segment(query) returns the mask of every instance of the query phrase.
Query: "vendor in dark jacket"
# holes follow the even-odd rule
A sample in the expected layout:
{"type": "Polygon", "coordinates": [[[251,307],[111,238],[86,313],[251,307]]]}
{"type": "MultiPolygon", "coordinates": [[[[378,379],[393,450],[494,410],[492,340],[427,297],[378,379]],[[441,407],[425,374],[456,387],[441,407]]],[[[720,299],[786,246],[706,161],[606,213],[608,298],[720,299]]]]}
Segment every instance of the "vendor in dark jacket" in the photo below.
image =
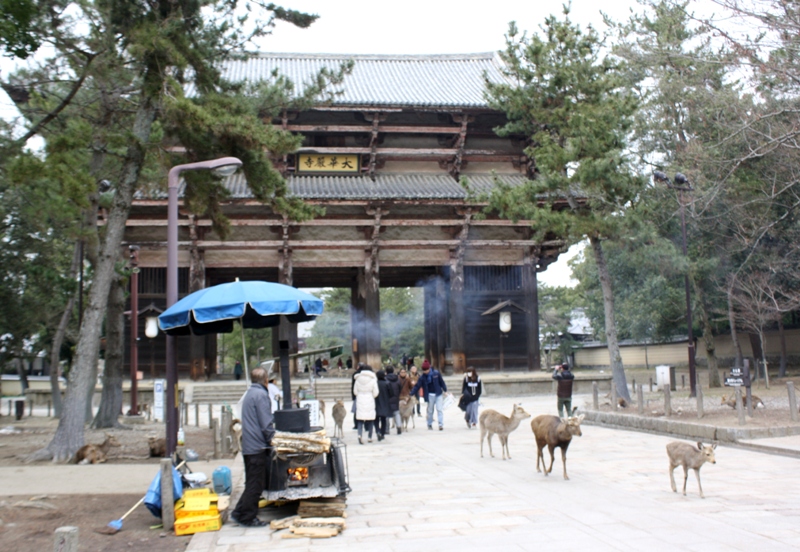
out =
{"type": "Polygon", "coordinates": [[[386,379],[386,374],[384,370],[379,370],[376,374],[379,393],[375,400],[377,431],[377,435],[378,441],[382,441],[386,437],[388,420],[391,415],[391,408],[392,390],[389,383],[386,379]]]}
{"type": "Polygon", "coordinates": [[[557,381],[557,411],[561,417],[566,418],[572,415],[572,406],[571,402],[574,376],[569,369],[569,365],[565,363],[555,368],[552,378],[557,381]],[[560,414],[564,408],[564,415],[560,414]]]}
{"type": "Polygon", "coordinates": [[[267,374],[264,369],[256,368],[251,373],[252,383],[245,395],[242,404],[241,418],[242,426],[242,452],[245,468],[245,488],[231,516],[232,520],[240,525],[248,527],[262,527],[268,524],[257,517],[259,500],[268,480],[268,470],[271,452],[271,441],[274,433],[272,408],[267,387],[267,374]]]}

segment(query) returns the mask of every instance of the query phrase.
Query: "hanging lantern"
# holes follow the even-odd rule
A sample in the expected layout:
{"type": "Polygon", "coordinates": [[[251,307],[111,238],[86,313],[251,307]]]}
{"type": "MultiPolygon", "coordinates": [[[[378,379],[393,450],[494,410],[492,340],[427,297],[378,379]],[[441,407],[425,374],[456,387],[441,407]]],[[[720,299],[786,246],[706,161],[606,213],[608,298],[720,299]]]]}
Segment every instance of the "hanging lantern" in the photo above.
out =
{"type": "Polygon", "coordinates": [[[499,317],[499,325],[500,331],[504,333],[508,333],[511,329],[512,325],[511,320],[511,311],[501,311],[499,317]]]}
{"type": "Polygon", "coordinates": [[[149,338],[155,338],[158,334],[158,318],[155,316],[150,316],[146,318],[145,335],[149,338]]]}

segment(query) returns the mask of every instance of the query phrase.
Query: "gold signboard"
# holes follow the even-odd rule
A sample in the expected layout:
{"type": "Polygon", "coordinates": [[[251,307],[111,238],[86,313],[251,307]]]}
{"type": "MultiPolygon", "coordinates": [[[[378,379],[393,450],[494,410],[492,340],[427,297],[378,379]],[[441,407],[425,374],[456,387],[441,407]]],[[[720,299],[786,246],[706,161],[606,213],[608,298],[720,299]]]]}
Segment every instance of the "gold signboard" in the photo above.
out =
{"type": "Polygon", "coordinates": [[[358,174],[360,171],[360,156],[356,155],[346,155],[328,154],[324,155],[304,153],[305,154],[297,154],[296,173],[349,173],[358,174]]]}

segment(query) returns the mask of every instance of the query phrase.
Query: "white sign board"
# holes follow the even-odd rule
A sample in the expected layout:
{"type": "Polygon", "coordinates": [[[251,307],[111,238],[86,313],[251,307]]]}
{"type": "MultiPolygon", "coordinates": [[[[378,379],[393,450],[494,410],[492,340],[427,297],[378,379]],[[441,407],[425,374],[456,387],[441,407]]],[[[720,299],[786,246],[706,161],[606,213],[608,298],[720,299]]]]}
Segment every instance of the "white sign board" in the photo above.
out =
{"type": "Polygon", "coordinates": [[[164,421],[165,417],[164,415],[165,409],[165,396],[166,380],[162,379],[156,379],[154,382],[153,392],[154,396],[153,405],[153,418],[157,421],[164,421]]]}
{"type": "Polygon", "coordinates": [[[299,403],[300,408],[307,408],[309,411],[309,422],[311,427],[319,426],[320,417],[319,404],[319,400],[300,400],[299,403]]]}

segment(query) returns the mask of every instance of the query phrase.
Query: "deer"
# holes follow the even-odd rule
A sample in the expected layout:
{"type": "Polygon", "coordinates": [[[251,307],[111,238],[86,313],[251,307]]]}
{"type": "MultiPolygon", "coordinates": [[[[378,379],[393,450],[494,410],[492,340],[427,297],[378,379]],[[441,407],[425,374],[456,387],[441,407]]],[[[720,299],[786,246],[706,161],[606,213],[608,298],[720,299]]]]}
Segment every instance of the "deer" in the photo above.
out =
{"type": "MultiPolygon", "coordinates": [[[[722,395],[721,400],[721,405],[727,405],[732,408],[736,409],[736,400],[735,395],[729,398],[725,395],[722,395]]],[[[752,404],[754,408],[766,408],[763,402],[758,396],[751,394],[752,400],[752,404]]],[[[742,393],[742,403],[743,407],[747,407],[747,397],[745,393],[742,393]]]]}
{"type": "Polygon", "coordinates": [[[343,400],[337,399],[332,409],[332,414],[335,425],[334,430],[334,437],[340,436],[339,437],[343,438],[343,423],[347,413],[344,404],[343,400]]]}
{"type": "Polygon", "coordinates": [[[166,442],[165,438],[159,438],[152,436],[148,438],[149,453],[149,457],[166,457],[166,442]]]}
{"type": "Polygon", "coordinates": [[[693,469],[697,479],[700,497],[704,498],[699,472],[700,469],[705,462],[716,464],[715,455],[714,451],[716,447],[716,443],[706,446],[701,442],[697,442],[697,448],[690,444],[682,442],[675,441],[669,443],[666,447],[669,458],[670,467],[669,471],[671,487],[673,492],[677,492],[674,476],[674,469],[679,465],[683,466],[684,476],[683,495],[685,496],[689,469],[693,469]]]}
{"type": "Polygon", "coordinates": [[[75,458],[75,463],[80,464],[95,464],[107,462],[107,455],[111,447],[119,447],[121,445],[115,436],[105,433],[105,440],[100,445],[92,444],[83,445],[76,453],[75,458]]]}
{"type": "Polygon", "coordinates": [[[496,411],[491,409],[483,411],[479,418],[479,422],[481,434],[481,457],[483,457],[483,447],[484,437],[488,435],[487,439],[490,455],[494,457],[491,444],[492,436],[497,433],[500,441],[503,456],[503,460],[511,459],[510,452],[508,446],[508,437],[510,433],[517,429],[521,420],[532,417],[524,409],[521,405],[514,405],[510,417],[505,416],[496,411]]]}
{"type": "Polygon", "coordinates": [[[402,431],[408,431],[408,421],[411,420],[413,429],[415,426],[415,422],[414,418],[415,408],[417,404],[417,398],[413,396],[409,396],[408,398],[400,400],[399,404],[402,423],[402,431]]]}
{"type": "Polygon", "coordinates": [[[548,476],[552,471],[554,460],[554,450],[557,446],[561,451],[564,479],[569,480],[566,468],[566,453],[573,436],[582,436],[580,425],[585,415],[571,416],[565,419],[551,415],[539,415],[531,421],[531,426],[537,445],[537,472],[541,472],[540,465],[544,468],[544,475],[548,476]],[[547,445],[551,458],[550,465],[547,469],[542,449],[547,445]]]}

